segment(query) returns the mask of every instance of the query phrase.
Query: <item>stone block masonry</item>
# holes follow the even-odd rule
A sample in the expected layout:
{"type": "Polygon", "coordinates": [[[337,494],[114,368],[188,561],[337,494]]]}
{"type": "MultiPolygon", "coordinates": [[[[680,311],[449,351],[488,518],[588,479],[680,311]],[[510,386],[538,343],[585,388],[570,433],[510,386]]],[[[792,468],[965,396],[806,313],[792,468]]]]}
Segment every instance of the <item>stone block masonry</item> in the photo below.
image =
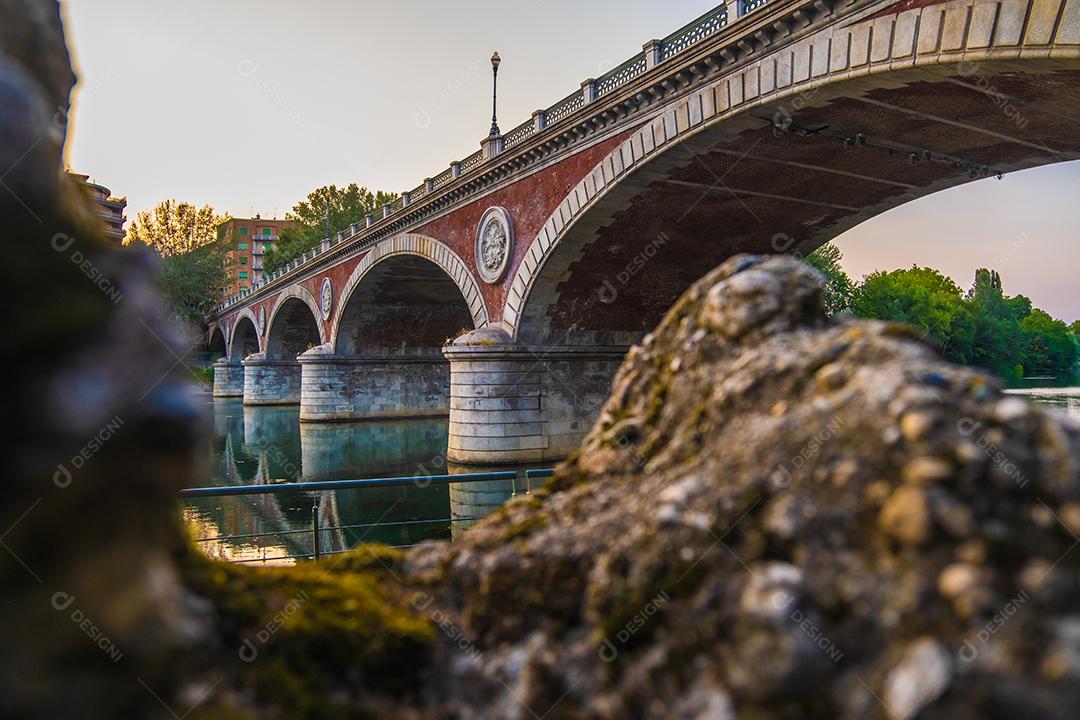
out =
{"type": "Polygon", "coordinates": [[[300,400],[301,367],[297,362],[282,360],[267,360],[262,353],[249,356],[242,363],[244,376],[243,395],[245,405],[283,405],[298,404],[300,400]]]}
{"type": "Polygon", "coordinates": [[[244,368],[238,364],[231,364],[226,360],[219,360],[213,364],[214,375],[213,386],[213,397],[242,397],[244,388],[244,368]]]}
{"type": "Polygon", "coordinates": [[[446,361],[436,355],[409,356],[377,355],[368,357],[302,356],[299,361],[302,368],[300,421],[305,422],[335,422],[374,419],[447,416],[450,411],[450,368],[446,361]]]}
{"type": "Polygon", "coordinates": [[[580,444],[608,395],[612,379],[625,354],[623,347],[528,347],[513,343],[505,332],[495,328],[484,328],[461,337],[443,351],[451,365],[448,458],[454,462],[485,465],[527,462],[548,462],[564,459],[580,444]]]}

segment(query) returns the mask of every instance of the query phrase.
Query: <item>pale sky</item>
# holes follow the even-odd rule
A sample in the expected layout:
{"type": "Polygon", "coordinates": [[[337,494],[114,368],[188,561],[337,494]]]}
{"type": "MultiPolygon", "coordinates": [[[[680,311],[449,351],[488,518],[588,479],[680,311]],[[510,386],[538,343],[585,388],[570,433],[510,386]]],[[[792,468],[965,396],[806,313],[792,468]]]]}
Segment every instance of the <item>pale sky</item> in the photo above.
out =
{"type": "MultiPolygon", "coordinates": [[[[240,216],[281,216],[315,187],[353,182],[398,193],[412,188],[478,148],[490,125],[490,53],[497,49],[504,60],[499,73],[499,120],[504,132],[635,53],[648,38],[664,36],[713,7],[718,0],[506,0],[497,3],[484,0],[63,0],[66,32],[80,78],[67,162],[129,200],[128,217],[170,196],[240,216]]],[[[1080,296],[1075,279],[1080,263],[1080,162],[981,181],[908,204],[861,225],[840,237],[847,270],[857,278],[870,271],[921,264],[938,268],[968,288],[976,267],[992,266],[1001,271],[1007,292],[1028,294],[1038,306],[1069,322],[1080,318],[1080,296]]]]}

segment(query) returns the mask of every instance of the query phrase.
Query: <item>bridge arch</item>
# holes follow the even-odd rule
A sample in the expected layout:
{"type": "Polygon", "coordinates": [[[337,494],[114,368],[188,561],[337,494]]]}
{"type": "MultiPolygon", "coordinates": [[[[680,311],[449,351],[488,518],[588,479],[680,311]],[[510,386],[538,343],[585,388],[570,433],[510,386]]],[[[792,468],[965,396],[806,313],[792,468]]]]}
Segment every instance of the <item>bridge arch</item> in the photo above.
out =
{"type": "Polygon", "coordinates": [[[228,358],[230,363],[237,364],[249,355],[263,351],[263,340],[259,331],[259,325],[251,308],[244,308],[236,317],[232,325],[228,340],[228,358]]]}
{"type": "MultiPolygon", "coordinates": [[[[407,327],[399,324],[398,330],[415,330],[422,325],[428,332],[416,342],[429,346],[437,339],[436,347],[459,332],[488,325],[488,312],[479,288],[463,260],[447,246],[434,238],[417,234],[403,234],[380,242],[359,262],[342,289],[327,338],[336,354],[355,354],[363,348],[359,334],[373,330],[376,323],[393,321],[392,307],[408,303],[414,312],[427,313],[426,320],[411,320],[407,327]],[[385,317],[376,317],[379,305],[389,308],[385,317]],[[364,308],[359,307],[363,299],[373,301],[364,308]],[[406,298],[409,293],[406,286],[412,290],[412,298],[406,298]]],[[[384,336],[379,342],[385,347],[393,339],[398,345],[411,342],[402,335],[394,338],[384,336]]]]}
{"type": "Polygon", "coordinates": [[[541,344],[620,344],[637,341],[696,279],[735,252],[808,252],[864,220],[918,197],[989,175],[1080,157],[1080,16],[1056,22],[1054,8],[1035,7],[1038,2],[997,4],[978,0],[953,0],[900,12],[883,12],[834,26],[718,75],[716,80],[670,105],[639,127],[570,190],[526,250],[512,280],[501,322],[515,340],[541,344]],[[558,342],[573,332],[574,343],[558,342]]]}
{"type": "Polygon", "coordinates": [[[228,349],[225,328],[221,323],[213,323],[209,329],[207,347],[211,356],[224,357],[228,354],[228,349]]]}
{"type": "Polygon", "coordinates": [[[326,341],[325,326],[319,305],[312,294],[305,288],[299,285],[292,285],[281,293],[277,298],[267,320],[265,331],[265,351],[268,358],[293,360],[299,354],[314,346],[319,345],[326,341]]]}

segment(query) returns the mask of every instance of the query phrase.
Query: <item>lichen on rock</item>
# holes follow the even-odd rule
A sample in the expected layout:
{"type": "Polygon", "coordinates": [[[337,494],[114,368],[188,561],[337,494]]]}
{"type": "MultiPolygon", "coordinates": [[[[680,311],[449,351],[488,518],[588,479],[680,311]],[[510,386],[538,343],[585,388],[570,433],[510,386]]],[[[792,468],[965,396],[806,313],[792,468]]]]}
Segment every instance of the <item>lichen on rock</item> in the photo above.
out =
{"type": "MultiPolygon", "coordinates": [[[[1076,536],[1062,518],[1077,502],[1080,433],[1074,424],[1004,395],[997,379],[943,362],[936,348],[896,325],[824,317],[817,273],[792,258],[734,257],[691,288],[619,370],[608,404],[583,446],[546,487],[541,508],[510,507],[454,544],[412,552],[406,568],[439,588],[435,595],[490,658],[473,683],[484,683],[487,703],[508,693],[533,698],[540,713],[554,702],[569,717],[714,717],[715,709],[688,710],[687,697],[709,696],[693,707],[730,709],[739,717],[1070,717],[1080,705],[1080,647],[1068,629],[1078,606],[1076,536]],[[502,537],[540,511],[546,521],[509,544],[502,537]],[[543,634],[542,650],[525,641],[531,632],[543,634]],[[542,667],[543,683],[532,684],[532,666],[542,667]]],[[[497,717],[474,703],[476,717],[497,717]]]]}

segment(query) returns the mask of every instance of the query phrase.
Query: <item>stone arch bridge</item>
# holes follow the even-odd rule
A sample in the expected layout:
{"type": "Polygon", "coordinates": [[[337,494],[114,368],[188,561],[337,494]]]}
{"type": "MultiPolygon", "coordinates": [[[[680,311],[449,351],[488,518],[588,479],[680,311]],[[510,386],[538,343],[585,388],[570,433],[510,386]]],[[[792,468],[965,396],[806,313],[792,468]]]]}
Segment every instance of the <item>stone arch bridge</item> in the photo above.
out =
{"type": "Polygon", "coordinates": [[[720,6],[670,36],[646,43],[641,53],[501,136],[484,139],[479,151],[433,176],[392,204],[217,309],[210,331],[211,348],[224,355],[215,368],[215,395],[242,395],[246,403],[300,403],[301,419],[310,422],[449,414],[449,458],[466,464],[558,460],[577,446],[607,394],[612,376],[628,345],[638,341],[690,284],[734,252],[807,252],[869,217],[915,198],[974,179],[1080,157],[1080,0],[743,0],[720,6]]]}

